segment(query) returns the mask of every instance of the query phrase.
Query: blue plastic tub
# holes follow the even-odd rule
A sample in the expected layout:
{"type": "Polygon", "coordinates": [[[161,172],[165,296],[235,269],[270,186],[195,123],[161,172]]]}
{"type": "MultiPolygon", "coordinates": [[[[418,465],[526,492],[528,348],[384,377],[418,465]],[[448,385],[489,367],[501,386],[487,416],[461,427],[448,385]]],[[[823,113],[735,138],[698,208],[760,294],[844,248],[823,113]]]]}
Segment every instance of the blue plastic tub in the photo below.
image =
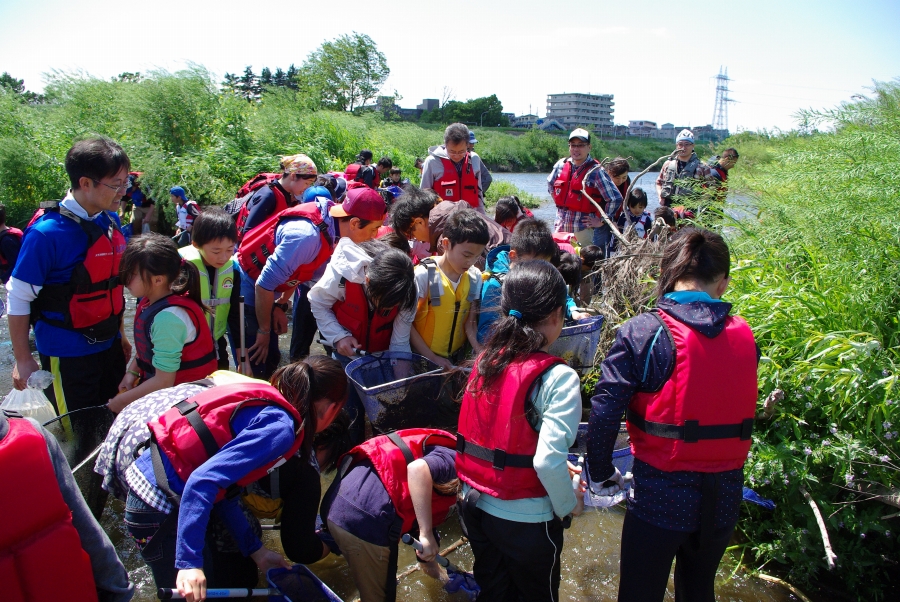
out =
{"type": "Polygon", "coordinates": [[[603,316],[594,316],[580,321],[573,325],[563,328],[559,338],[549,347],[549,353],[564,359],[570,367],[583,374],[590,370],[594,365],[594,360],[599,342],[602,326],[604,320],[603,316]]]}
{"type": "Polygon", "coordinates": [[[277,588],[282,594],[277,596],[269,596],[269,602],[344,602],[304,565],[297,564],[289,569],[280,568],[270,569],[267,573],[267,580],[271,587],[277,588]]]}

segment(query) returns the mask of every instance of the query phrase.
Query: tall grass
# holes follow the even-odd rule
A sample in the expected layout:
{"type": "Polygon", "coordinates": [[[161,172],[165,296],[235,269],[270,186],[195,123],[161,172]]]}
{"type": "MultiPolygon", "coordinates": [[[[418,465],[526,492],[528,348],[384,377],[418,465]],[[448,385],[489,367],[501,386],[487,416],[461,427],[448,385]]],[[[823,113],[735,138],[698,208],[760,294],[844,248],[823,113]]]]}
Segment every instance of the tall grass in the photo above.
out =
{"type": "Polygon", "coordinates": [[[773,513],[749,505],[738,527],[746,540],[739,551],[753,567],[784,572],[792,582],[838,588],[859,599],[897,599],[899,572],[898,519],[884,519],[898,509],[875,497],[900,487],[900,411],[897,407],[897,378],[900,373],[900,223],[897,218],[900,194],[900,83],[877,84],[872,97],[828,111],[803,114],[806,130],[815,133],[766,136],[745,134],[725,142],[739,148],[742,158],[731,184],[746,193],[753,216],[740,222],[731,245],[737,260],[728,297],[753,328],[763,356],[760,371],[761,396],[779,388],[786,394],[771,421],[759,421],[747,473],[748,485],[779,504],[773,513]],[[838,559],[835,573],[827,572],[819,529],[800,492],[805,487],[821,508],[838,559]]]}

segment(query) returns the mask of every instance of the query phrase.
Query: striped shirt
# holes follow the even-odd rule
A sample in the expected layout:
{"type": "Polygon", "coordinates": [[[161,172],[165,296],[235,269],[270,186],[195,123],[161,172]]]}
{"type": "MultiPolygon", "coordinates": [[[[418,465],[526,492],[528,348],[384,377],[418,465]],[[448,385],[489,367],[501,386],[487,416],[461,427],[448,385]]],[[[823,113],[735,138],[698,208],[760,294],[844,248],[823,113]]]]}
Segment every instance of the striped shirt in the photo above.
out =
{"type": "MultiPolygon", "coordinates": [[[[622,205],[623,200],[620,192],[604,169],[600,168],[592,171],[586,179],[585,186],[597,189],[600,193],[600,199],[593,199],[603,207],[607,215],[614,216],[622,205]]],[[[554,225],[555,232],[575,232],[590,228],[586,221],[587,217],[596,212],[579,212],[568,209],[557,207],[557,215],[554,225]]],[[[563,158],[556,163],[547,179],[548,185],[548,192],[553,195],[553,186],[566,162],[571,162],[571,158],[563,158]]],[[[589,155],[586,160],[591,160],[589,155]]]]}

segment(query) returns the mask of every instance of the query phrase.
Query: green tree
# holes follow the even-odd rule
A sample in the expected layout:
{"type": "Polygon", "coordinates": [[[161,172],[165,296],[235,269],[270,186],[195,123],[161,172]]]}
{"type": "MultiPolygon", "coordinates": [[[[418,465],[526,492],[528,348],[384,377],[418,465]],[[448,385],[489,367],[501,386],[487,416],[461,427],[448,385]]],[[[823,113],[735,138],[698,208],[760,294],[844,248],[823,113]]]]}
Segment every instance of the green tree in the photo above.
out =
{"type": "Polygon", "coordinates": [[[0,87],[8,90],[20,98],[21,100],[31,104],[38,104],[44,102],[45,96],[29,91],[25,91],[24,80],[15,78],[7,72],[3,72],[0,76],[0,87]]]}
{"type": "Polygon", "coordinates": [[[317,50],[310,54],[302,70],[304,79],[321,91],[323,107],[347,111],[363,105],[375,98],[390,73],[384,54],[378,51],[376,44],[369,36],[355,32],[351,35],[343,35],[335,40],[323,43],[317,50]]]}

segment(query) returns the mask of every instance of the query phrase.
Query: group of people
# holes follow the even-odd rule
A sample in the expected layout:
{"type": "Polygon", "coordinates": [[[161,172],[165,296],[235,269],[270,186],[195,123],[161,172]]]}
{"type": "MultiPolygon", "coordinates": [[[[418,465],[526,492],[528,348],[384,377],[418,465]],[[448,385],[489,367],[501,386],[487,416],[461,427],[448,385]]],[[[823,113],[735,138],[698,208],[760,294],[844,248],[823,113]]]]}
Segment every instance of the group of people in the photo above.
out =
{"type": "MultiPolygon", "coordinates": [[[[548,352],[567,322],[588,317],[573,299],[584,270],[607,253],[610,229],[586,194],[619,221],[630,168],[623,158],[602,166],[590,156],[590,133],[577,128],[569,138],[570,155],[555,165],[547,183],[558,210],[554,228],[530,216],[514,196],[500,200],[493,220],[485,211],[483,194],[491,180],[465,125],[453,123],[423,164],[421,188],[403,182],[387,157],[373,166],[370,150],[342,172],[322,173],[306,154],[285,156],[277,174],[262,174],[242,189],[231,213],[212,207],[192,212],[183,246],[152,231],[125,239],[111,211],[134,182],[128,157],[119,145],[105,137],[76,142],[65,158],[72,189],[27,229],[7,286],[16,389],[38,368],[28,345],[32,324],[41,366],[55,376],[47,394],[59,413],[94,408],[71,416],[81,449],[101,448],[94,468],[104,490],[125,502],[125,526],[160,587],[174,587],[189,600],[205,600],[208,587],[253,587],[261,571],[290,564],[260,541],[259,517],[279,520],[284,551],[293,562],[313,563],[333,552],[344,554],[363,602],[395,599],[398,543],[403,533],[416,533],[425,572],[450,584],[459,581],[436,564],[437,528],[456,509],[475,556],[473,574],[483,600],[558,600],[564,531],[583,510],[585,493],[615,496],[626,484],[610,460],[621,417],[625,414],[635,459],[634,483],[623,530],[619,600],[662,600],[673,558],[677,600],[714,600],[712,579],[736,523],[756,401],[756,348],[750,328],[721,299],[729,283],[730,252],[720,234],[686,227],[664,248],[655,309],[620,326],[593,395],[585,470],[566,461],[582,415],[580,375],[548,352]],[[414,352],[447,369],[471,365],[454,429],[443,430],[428,425],[365,437],[366,412],[344,369],[359,353],[414,352]],[[292,362],[281,366],[278,341],[293,298],[292,362]],[[139,300],[130,340],[124,331],[124,286],[139,300]],[[316,330],[331,356],[308,355],[316,330]],[[320,506],[322,470],[338,471],[320,506]],[[386,181],[400,190],[396,199],[377,190],[386,181]]],[[[85,600],[130,598],[134,588],[63,467],[54,437],[32,421],[0,415],[0,474],[10,479],[23,468],[8,459],[29,444],[39,487],[63,492],[62,500],[37,501],[14,512],[28,519],[61,510],[57,554],[74,558],[66,572],[85,600]]],[[[10,555],[32,562],[43,549],[25,528],[0,541],[0,570],[10,555]]],[[[628,204],[626,222],[643,223],[641,204],[628,204]]],[[[16,586],[27,593],[38,568],[22,572],[16,586]]],[[[686,168],[676,163],[675,184],[686,168]]],[[[183,188],[170,193],[186,202],[183,188]]]]}

